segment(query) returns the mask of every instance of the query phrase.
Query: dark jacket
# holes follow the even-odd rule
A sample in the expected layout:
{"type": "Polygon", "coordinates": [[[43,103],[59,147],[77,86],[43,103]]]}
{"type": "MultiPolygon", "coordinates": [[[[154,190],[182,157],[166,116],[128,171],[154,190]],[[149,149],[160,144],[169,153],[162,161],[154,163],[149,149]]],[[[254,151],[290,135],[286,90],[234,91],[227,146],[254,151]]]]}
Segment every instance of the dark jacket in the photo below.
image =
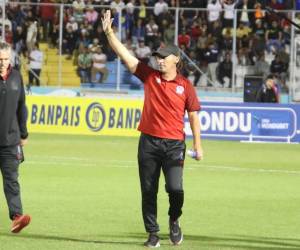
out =
{"type": "Polygon", "coordinates": [[[278,74],[282,73],[287,72],[288,68],[288,65],[281,61],[274,60],[271,62],[270,71],[272,73],[278,73],[278,74]]]}
{"type": "Polygon", "coordinates": [[[224,60],[219,64],[219,75],[221,78],[225,76],[229,77],[230,79],[232,76],[232,68],[233,66],[232,61],[228,61],[224,60]]]}
{"type": "Polygon", "coordinates": [[[219,52],[218,48],[207,48],[207,50],[206,50],[204,55],[208,63],[217,63],[218,61],[219,52]]]}
{"type": "Polygon", "coordinates": [[[267,88],[267,87],[264,83],[260,89],[259,89],[257,93],[256,100],[257,102],[266,103],[278,103],[279,101],[278,89],[279,88],[275,87],[271,89],[267,88]]]}
{"type": "Polygon", "coordinates": [[[27,126],[26,127],[27,112],[25,104],[25,94],[22,77],[19,71],[12,69],[9,74],[5,81],[0,75],[0,147],[7,146],[12,146],[16,145],[20,143],[20,138],[25,139],[28,137],[27,126]]]}

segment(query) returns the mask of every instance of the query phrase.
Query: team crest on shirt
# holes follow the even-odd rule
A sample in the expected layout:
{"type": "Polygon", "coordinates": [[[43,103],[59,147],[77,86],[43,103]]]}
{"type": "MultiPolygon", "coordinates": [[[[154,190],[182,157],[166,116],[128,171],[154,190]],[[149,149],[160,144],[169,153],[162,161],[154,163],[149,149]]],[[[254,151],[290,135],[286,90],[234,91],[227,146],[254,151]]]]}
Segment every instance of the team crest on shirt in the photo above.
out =
{"type": "Polygon", "coordinates": [[[176,93],[180,95],[182,95],[184,91],[184,87],[182,86],[176,86],[176,93]]]}
{"type": "Polygon", "coordinates": [[[159,77],[155,77],[156,83],[161,84],[161,79],[159,77]]]}

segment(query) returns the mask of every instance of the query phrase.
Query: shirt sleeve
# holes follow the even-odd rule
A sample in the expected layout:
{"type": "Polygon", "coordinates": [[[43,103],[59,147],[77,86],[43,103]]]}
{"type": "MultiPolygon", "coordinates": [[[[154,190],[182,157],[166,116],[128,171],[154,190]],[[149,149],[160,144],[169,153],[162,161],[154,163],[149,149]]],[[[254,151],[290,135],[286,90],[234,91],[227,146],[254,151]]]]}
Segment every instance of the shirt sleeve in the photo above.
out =
{"type": "Polygon", "coordinates": [[[27,111],[25,103],[25,92],[22,78],[20,75],[20,82],[21,88],[20,95],[18,103],[17,113],[17,117],[19,126],[21,139],[25,139],[28,137],[27,124],[26,125],[27,119],[27,111]]]}
{"type": "Polygon", "coordinates": [[[187,84],[187,96],[186,100],[185,109],[189,112],[195,111],[199,111],[201,109],[200,105],[200,101],[198,99],[195,89],[192,84],[188,81],[187,84]]]}
{"type": "Polygon", "coordinates": [[[134,75],[138,77],[144,84],[147,78],[148,77],[154,72],[156,71],[154,69],[150,67],[146,64],[142,62],[139,62],[136,70],[134,73],[134,75]]]}

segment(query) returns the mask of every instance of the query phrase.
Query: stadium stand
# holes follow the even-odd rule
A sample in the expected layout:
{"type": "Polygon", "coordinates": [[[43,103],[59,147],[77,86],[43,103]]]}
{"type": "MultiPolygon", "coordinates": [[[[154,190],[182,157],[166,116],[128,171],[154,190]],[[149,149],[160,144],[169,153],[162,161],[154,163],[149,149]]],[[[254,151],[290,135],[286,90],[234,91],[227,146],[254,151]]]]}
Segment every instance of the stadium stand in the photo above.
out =
{"type": "MultiPolygon", "coordinates": [[[[40,46],[41,51],[43,51],[44,55],[44,61],[40,79],[41,81],[41,86],[57,86],[59,74],[59,58],[57,55],[57,49],[47,47],[49,45],[45,43],[41,43],[40,46]]],[[[76,87],[80,86],[80,79],[75,73],[77,66],[73,65],[72,61],[62,58],[62,82],[61,82],[63,86],[69,86],[76,87]]],[[[21,72],[24,78],[25,82],[27,82],[28,76],[28,66],[23,64],[27,63],[26,60],[23,56],[23,63],[22,70],[21,72]]]]}
{"type": "MultiPolygon", "coordinates": [[[[43,43],[41,47],[45,55],[45,62],[41,76],[42,85],[53,86],[58,86],[59,82],[61,86],[85,86],[114,87],[116,79],[116,56],[107,45],[106,37],[103,33],[101,25],[101,16],[105,8],[111,8],[114,18],[114,26],[116,33],[119,25],[117,10],[122,8],[121,28],[121,38],[125,44],[129,39],[132,44],[132,54],[139,48],[139,41],[144,40],[146,45],[152,50],[172,40],[172,32],[177,25],[179,34],[178,41],[181,50],[187,55],[186,62],[189,66],[184,69],[183,74],[192,79],[197,79],[194,85],[199,87],[203,86],[226,87],[217,82],[218,67],[227,52],[231,53],[233,49],[233,28],[232,11],[237,8],[236,53],[232,55],[233,64],[235,87],[243,88],[244,75],[251,74],[256,74],[254,66],[261,52],[265,53],[265,59],[270,66],[276,55],[283,61],[282,53],[290,54],[290,25],[276,16],[264,11],[265,5],[279,11],[298,7],[293,1],[271,0],[205,0],[201,1],[193,0],[141,0],[137,1],[127,0],[92,0],[88,1],[78,0],[65,0],[61,1],[47,0],[27,1],[11,2],[7,4],[5,21],[6,29],[6,40],[12,43],[17,53],[25,61],[28,54],[28,48],[33,40],[43,43]],[[90,53],[94,53],[93,48],[95,39],[107,57],[107,65],[109,72],[107,80],[101,84],[91,84],[80,83],[80,79],[77,73],[77,56],[81,46],[89,47],[90,53]],[[64,3],[62,38],[63,46],[62,66],[59,70],[58,48],[59,42],[59,5],[53,5],[64,3]],[[217,66],[210,67],[211,44],[217,52],[217,66]],[[179,23],[175,24],[175,8],[179,8],[179,23]],[[203,81],[209,74],[212,81],[203,81]],[[190,67],[190,65],[196,65],[197,69],[190,67]],[[61,72],[61,81],[58,79],[61,72]],[[278,23],[274,26],[274,22],[278,23]]],[[[122,66],[121,69],[121,79],[127,81],[132,79],[122,66]]],[[[134,83],[124,81],[122,87],[127,88],[139,86],[134,83]]],[[[27,79],[27,68],[22,66],[23,77],[27,79]]],[[[283,85],[289,82],[280,78],[281,72],[277,80],[283,85]]],[[[284,73],[288,73],[289,64],[285,61],[286,67],[284,73]]],[[[283,15],[287,15],[284,11],[283,15]]]]}

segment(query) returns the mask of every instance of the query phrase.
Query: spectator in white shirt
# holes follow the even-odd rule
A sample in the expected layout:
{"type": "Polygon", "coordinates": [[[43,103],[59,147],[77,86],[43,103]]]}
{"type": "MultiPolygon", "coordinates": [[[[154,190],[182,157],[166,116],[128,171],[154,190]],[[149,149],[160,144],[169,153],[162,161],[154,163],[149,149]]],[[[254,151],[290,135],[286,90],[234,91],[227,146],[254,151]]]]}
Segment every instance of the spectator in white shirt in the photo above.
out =
{"type": "Polygon", "coordinates": [[[207,7],[208,15],[208,28],[210,32],[211,30],[214,22],[219,20],[220,19],[220,15],[222,10],[222,6],[219,0],[212,0],[208,3],[207,7]]]}
{"type": "Polygon", "coordinates": [[[240,18],[240,22],[241,22],[248,25],[249,27],[250,23],[249,9],[248,6],[248,0],[243,0],[242,7],[241,5],[242,10],[240,18]]]}
{"type": "Polygon", "coordinates": [[[68,29],[70,26],[73,32],[74,30],[74,32],[78,30],[78,24],[75,20],[75,18],[71,16],[69,19],[69,20],[66,25],[66,29],[68,29]]]}
{"type": "Polygon", "coordinates": [[[97,73],[100,73],[101,75],[99,80],[99,84],[100,83],[104,82],[107,78],[109,73],[107,67],[106,68],[107,57],[102,51],[101,47],[99,45],[96,49],[96,51],[92,56],[92,61],[93,61],[91,73],[92,73],[92,81],[93,83],[97,82],[97,73]]]}
{"type": "Polygon", "coordinates": [[[111,2],[110,7],[112,9],[116,9],[117,11],[117,12],[125,7],[125,2],[124,4],[123,0],[115,0],[111,2]]]}
{"type": "Polygon", "coordinates": [[[162,13],[166,12],[168,9],[168,4],[163,0],[159,0],[154,6],[154,12],[155,16],[159,16],[162,13]]]}
{"type": "Polygon", "coordinates": [[[134,14],[135,6],[135,0],[128,0],[127,4],[126,5],[126,9],[127,13],[132,15],[134,14]]]}
{"type": "Polygon", "coordinates": [[[80,12],[81,14],[84,10],[85,6],[85,2],[82,0],[75,0],[74,2],[73,0],[72,7],[73,7],[75,12],[80,12]]]}
{"type": "Polygon", "coordinates": [[[150,55],[151,55],[151,50],[147,45],[146,47],[145,43],[143,39],[140,39],[137,47],[135,53],[137,58],[141,61],[145,63],[148,63],[150,55]]]}
{"type": "Polygon", "coordinates": [[[146,31],[145,42],[149,47],[154,48],[159,42],[158,43],[159,37],[159,27],[155,21],[153,16],[150,16],[150,20],[148,22],[145,27],[146,31]]]}
{"type": "Polygon", "coordinates": [[[79,23],[83,22],[84,18],[84,10],[86,6],[84,1],[82,0],[75,0],[72,5],[73,7],[73,16],[75,17],[75,21],[79,23]]]}
{"type": "Polygon", "coordinates": [[[43,52],[39,49],[39,45],[36,43],[35,43],[29,55],[29,86],[32,86],[35,80],[36,86],[40,86],[40,75],[43,63],[43,52]]]}
{"type": "Polygon", "coordinates": [[[26,45],[29,53],[33,49],[35,42],[36,44],[37,38],[38,29],[37,26],[37,22],[32,19],[29,19],[28,22],[27,34],[26,39],[26,45]]]}
{"type": "Polygon", "coordinates": [[[224,14],[224,18],[223,27],[233,27],[234,12],[235,6],[237,2],[234,0],[227,0],[223,2],[224,14]]]}

